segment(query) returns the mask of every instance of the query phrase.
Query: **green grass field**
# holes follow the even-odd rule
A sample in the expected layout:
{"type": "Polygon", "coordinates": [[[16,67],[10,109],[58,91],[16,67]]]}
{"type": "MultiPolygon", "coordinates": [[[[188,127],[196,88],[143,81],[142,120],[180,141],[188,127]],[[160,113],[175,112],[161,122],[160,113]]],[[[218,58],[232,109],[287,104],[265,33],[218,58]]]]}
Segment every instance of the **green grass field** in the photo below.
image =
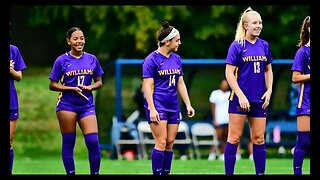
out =
{"type": "MultiPolygon", "coordinates": [[[[16,158],[14,163],[13,174],[20,175],[32,174],[43,175],[65,174],[61,157],[51,158],[45,159],[16,158]]],[[[107,158],[102,158],[100,170],[100,175],[134,175],[145,174],[147,175],[152,173],[151,168],[151,160],[111,160],[107,158]]],[[[193,174],[224,175],[224,162],[219,160],[213,161],[209,161],[205,159],[201,160],[185,160],[173,159],[172,165],[171,174],[193,174]]],[[[284,159],[267,159],[265,175],[272,174],[278,174],[293,175],[292,164],[292,159],[288,158],[284,159]]],[[[236,162],[235,170],[235,174],[255,174],[253,161],[246,159],[241,159],[236,162]]],[[[76,173],[84,175],[89,174],[89,164],[87,158],[80,158],[75,157],[76,173]]],[[[303,174],[310,175],[310,159],[305,159],[303,166],[303,174]]]]}

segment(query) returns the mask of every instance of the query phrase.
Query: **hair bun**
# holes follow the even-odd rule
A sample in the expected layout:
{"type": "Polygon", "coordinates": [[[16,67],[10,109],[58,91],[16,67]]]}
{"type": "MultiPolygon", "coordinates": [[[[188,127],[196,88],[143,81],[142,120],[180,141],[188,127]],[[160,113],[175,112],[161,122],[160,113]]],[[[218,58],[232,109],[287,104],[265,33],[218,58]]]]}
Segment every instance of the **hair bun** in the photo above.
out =
{"type": "Polygon", "coordinates": [[[162,27],[165,28],[169,28],[169,22],[168,21],[165,21],[162,23],[162,27]]]}

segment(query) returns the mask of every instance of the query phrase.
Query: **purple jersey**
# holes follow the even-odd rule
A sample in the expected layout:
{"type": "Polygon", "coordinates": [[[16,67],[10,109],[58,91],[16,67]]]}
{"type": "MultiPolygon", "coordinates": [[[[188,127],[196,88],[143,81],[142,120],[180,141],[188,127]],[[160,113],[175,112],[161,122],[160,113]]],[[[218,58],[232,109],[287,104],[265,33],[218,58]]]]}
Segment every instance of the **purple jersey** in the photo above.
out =
{"type": "MultiPolygon", "coordinates": [[[[70,55],[70,51],[57,58],[53,66],[49,79],[58,82],[60,81],[62,85],[67,86],[73,87],[77,87],[80,85],[88,86],[92,84],[94,78],[101,76],[104,72],[96,56],[86,52],[84,52],[82,56],[78,59],[70,55]]],[[[64,106],[66,104],[77,107],[85,109],[94,105],[93,95],[91,91],[82,91],[83,94],[89,98],[89,101],[75,92],[76,91],[67,91],[63,92],[60,92],[58,100],[57,106],[59,106],[59,102],[63,102],[64,106]]]]}
{"type": "MultiPolygon", "coordinates": [[[[14,63],[14,67],[15,71],[21,71],[25,69],[26,67],[25,63],[19,50],[16,46],[12,45],[10,45],[10,62],[12,59],[14,63]]],[[[14,80],[11,75],[10,78],[10,110],[18,110],[18,97],[15,85],[14,84],[14,80]]]]}
{"type": "MultiPolygon", "coordinates": [[[[310,74],[310,46],[305,45],[298,49],[298,50],[296,53],[291,70],[294,71],[298,71],[302,73],[303,74],[310,74]]],[[[297,108],[308,109],[310,113],[310,81],[305,81],[307,82],[300,83],[300,85],[298,93],[298,99],[297,108]]]]}
{"type": "MultiPolygon", "coordinates": [[[[153,95],[153,99],[156,110],[158,111],[162,110],[171,112],[175,112],[180,111],[179,98],[178,99],[177,85],[179,77],[183,75],[181,60],[180,56],[175,53],[171,52],[169,59],[157,51],[154,51],[148,55],[144,60],[142,64],[142,78],[154,78],[153,95]]],[[[147,102],[145,99],[145,108],[149,108],[147,102]]]]}
{"type": "MultiPolygon", "coordinates": [[[[240,88],[243,92],[249,102],[262,102],[265,100],[261,99],[266,90],[265,73],[265,67],[273,61],[273,60],[269,45],[265,40],[258,38],[256,42],[253,44],[246,40],[244,47],[240,45],[236,40],[230,45],[227,56],[226,60],[226,64],[230,64],[231,65],[236,66],[236,70],[235,75],[237,79],[237,82],[240,88]]],[[[239,100],[233,89],[228,100],[239,100]]]]}

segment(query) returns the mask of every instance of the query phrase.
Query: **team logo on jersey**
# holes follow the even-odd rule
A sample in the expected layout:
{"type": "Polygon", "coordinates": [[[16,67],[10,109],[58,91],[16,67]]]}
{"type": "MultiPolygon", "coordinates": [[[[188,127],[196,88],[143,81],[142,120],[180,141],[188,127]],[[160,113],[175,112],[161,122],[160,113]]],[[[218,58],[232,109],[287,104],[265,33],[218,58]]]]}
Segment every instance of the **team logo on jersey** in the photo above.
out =
{"type": "Polygon", "coordinates": [[[236,107],[237,111],[242,111],[241,107],[239,106],[236,107]]]}
{"type": "Polygon", "coordinates": [[[165,75],[177,74],[181,74],[181,70],[176,68],[174,69],[169,69],[159,70],[158,73],[160,76],[165,75]]]}

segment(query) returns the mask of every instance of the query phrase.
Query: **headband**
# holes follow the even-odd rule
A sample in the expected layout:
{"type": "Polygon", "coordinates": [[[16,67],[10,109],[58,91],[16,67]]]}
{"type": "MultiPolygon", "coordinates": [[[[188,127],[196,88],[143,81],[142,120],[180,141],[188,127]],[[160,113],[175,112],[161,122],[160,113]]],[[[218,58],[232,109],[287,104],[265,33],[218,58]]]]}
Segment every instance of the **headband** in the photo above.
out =
{"type": "Polygon", "coordinates": [[[163,43],[166,41],[171,39],[178,34],[179,34],[179,31],[175,28],[173,28],[170,33],[169,33],[167,37],[166,37],[157,44],[160,45],[160,42],[163,43]]]}

